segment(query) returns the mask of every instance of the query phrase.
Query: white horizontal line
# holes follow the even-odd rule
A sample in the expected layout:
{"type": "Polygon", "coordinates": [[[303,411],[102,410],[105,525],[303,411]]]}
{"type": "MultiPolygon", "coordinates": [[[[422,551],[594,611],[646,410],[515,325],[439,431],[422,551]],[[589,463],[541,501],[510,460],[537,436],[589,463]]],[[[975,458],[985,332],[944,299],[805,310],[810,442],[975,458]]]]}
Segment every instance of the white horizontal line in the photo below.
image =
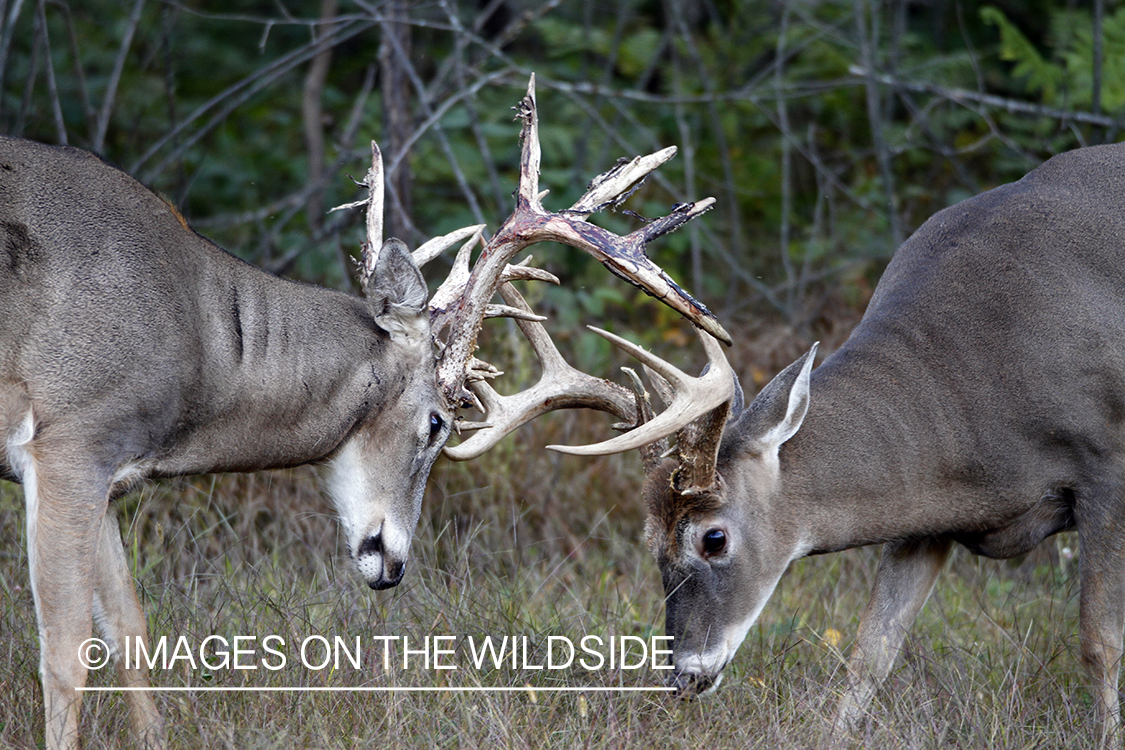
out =
{"type": "Polygon", "coordinates": [[[241,686],[200,686],[196,687],[179,686],[175,687],[76,687],[74,691],[83,692],[666,692],[678,690],[673,687],[604,687],[600,686],[584,687],[535,687],[529,686],[483,687],[476,686],[462,687],[433,687],[411,686],[370,687],[290,686],[241,686]]]}

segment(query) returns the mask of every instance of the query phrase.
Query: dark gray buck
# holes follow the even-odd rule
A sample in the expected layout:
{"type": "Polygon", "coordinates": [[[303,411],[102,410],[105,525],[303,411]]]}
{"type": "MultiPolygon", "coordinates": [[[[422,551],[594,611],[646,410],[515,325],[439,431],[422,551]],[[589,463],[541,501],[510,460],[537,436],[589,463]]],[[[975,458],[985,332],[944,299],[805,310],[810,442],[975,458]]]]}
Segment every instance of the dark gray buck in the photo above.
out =
{"type": "MultiPolygon", "coordinates": [[[[843,346],[813,371],[815,348],[772,380],[744,410],[736,384],[725,389],[722,405],[692,425],[689,418],[653,422],[601,445],[578,450],[587,454],[627,450],[663,439],[680,427],[677,452],[666,459],[659,443],[645,447],[647,539],[661,570],[667,605],[667,633],[675,637],[673,684],[692,694],[715,686],[791,560],[871,544],[884,545],[874,589],[862,618],[836,725],[841,731],[861,720],[955,543],[992,558],[1022,555],[1059,530],[1077,529],[1080,541],[1080,652],[1088,672],[1101,738],[1119,733],[1118,682],[1125,617],[1125,145],[1106,145],[1058,155],[1014,184],[1002,186],[935,214],[901,247],[889,265],[860,324],[843,346]]],[[[677,397],[693,383],[642,351],[629,349],[673,381],[677,397]]],[[[716,383],[732,375],[716,345],[706,377],[716,383]]]]}
{"type": "MultiPolygon", "coordinates": [[[[358,569],[372,589],[394,586],[402,576],[430,468],[449,437],[457,409],[472,404],[488,410],[485,422],[461,425],[480,432],[451,451],[456,459],[476,456],[514,427],[552,408],[587,405],[631,416],[633,393],[566,367],[509,280],[553,278],[541,270],[507,263],[520,250],[547,239],[577,246],[722,337],[715,320],[643,256],[644,243],[705,211],[714,201],[686,204],[631,235],[619,237],[584,221],[591,212],[619,203],[634,185],[674,153],[673,149],[620,164],[594,181],[579,203],[560,214],[544,211],[538,186],[539,153],[533,83],[519,109],[523,122],[523,158],[516,210],[484,248],[471,272],[467,261],[483,227],[471,227],[433,240],[411,254],[399,240],[382,241],[382,172],[377,150],[369,173],[368,240],[362,269],[366,299],[275,278],[229,255],[187,228],[177,213],[130,177],[86,152],[0,137],[0,477],[22,483],[27,507],[27,550],[40,639],[46,739],[49,748],[78,747],[77,722],[86,672],[78,654],[96,622],[112,653],[125,638],[146,638],[146,624],[127,567],[116,521],[107,504],[147,478],[220,471],[246,471],[327,461],[327,483],[358,569]],[[527,395],[480,402],[464,385],[488,394],[482,380],[501,374],[472,356],[484,316],[518,316],[555,379],[527,395]],[[431,300],[418,265],[466,237],[452,273],[431,300]],[[511,304],[490,304],[499,289],[511,304]]],[[[135,733],[147,747],[164,745],[163,722],[148,692],[127,691],[135,733]]],[[[125,686],[147,687],[147,674],[118,665],[125,686]]]]}

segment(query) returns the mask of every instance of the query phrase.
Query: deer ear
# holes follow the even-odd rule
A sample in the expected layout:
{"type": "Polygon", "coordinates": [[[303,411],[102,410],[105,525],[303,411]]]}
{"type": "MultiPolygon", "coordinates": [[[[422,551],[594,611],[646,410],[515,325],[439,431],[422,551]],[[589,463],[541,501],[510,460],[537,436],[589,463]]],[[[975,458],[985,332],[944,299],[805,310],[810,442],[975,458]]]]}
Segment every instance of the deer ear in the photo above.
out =
{"type": "Polygon", "coordinates": [[[388,238],[380,249],[372,270],[364,279],[365,292],[369,307],[377,325],[396,339],[411,342],[427,338],[429,334],[429,323],[426,307],[428,292],[424,279],[405,244],[396,238],[388,238]]]}
{"type": "Polygon", "coordinates": [[[745,408],[745,399],[744,392],[737,374],[732,371],[732,378],[734,382],[734,392],[732,397],[728,419],[728,424],[735,422],[742,414],[745,408]]]}
{"type": "Polygon", "coordinates": [[[745,410],[736,427],[746,448],[756,453],[764,454],[769,453],[775,454],[780,446],[796,434],[808,410],[809,400],[810,375],[817,348],[815,343],[811,350],[776,376],[755,398],[745,410]]]}

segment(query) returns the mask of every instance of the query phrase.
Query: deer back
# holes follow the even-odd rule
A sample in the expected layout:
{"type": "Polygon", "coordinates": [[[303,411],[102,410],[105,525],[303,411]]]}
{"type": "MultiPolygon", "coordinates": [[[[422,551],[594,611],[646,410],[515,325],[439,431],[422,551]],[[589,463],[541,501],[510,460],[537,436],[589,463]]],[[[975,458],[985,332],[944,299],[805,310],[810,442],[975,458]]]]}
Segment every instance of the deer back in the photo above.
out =
{"type": "Polygon", "coordinates": [[[870,528],[873,540],[901,536],[898,523],[920,532],[995,528],[1009,522],[1046,493],[1104,474],[1123,449],[1121,429],[1125,396],[1125,252],[1125,146],[1102,146],[1059,155],[1018,181],[943,210],[926,222],[894,255],[862,321],[843,347],[812,374],[809,418],[781,455],[794,493],[823,499],[835,495],[838,507],[859,507],[875,492],[916,498],[910,509],[870,528]],[[813,472],[818,463],[834,470],[813,472]]]}

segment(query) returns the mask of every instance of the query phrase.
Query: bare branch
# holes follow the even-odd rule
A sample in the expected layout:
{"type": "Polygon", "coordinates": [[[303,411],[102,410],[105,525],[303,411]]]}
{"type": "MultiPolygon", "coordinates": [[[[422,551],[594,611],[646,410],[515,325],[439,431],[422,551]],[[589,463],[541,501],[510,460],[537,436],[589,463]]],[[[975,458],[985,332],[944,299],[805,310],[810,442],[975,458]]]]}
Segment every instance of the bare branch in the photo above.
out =
{"type": "Polygon", "coordinates": [[[292,70],[317,55],[323,50],[341,43],[371,28],[377,22],[369,20],[342,22],[322,37],[284,55],[216,95],[195,110],[146,150],[127,170],[132,174],[137,174],[143,165],[170,142],[177,139],[197,120],[215,109],[215,114],[192,133],[178,142],[177,146],[154,167],[149,168],[141,177],[141,182],[152,182],[170,162],[180,158],[188,149],[225,119],[234,110],[248,99],[292,70]]]}
{"type": "MultiPolygon", "coordinates": [[[[4,22],[2,32],[0,36],[0,89],[2,89],[6,74],[9,51],[14,32],[24,0],[15,0],[8,11],[6,18],[0,19],[4,22]]],[[[0,112],[2,112],[2,98],[0,98],[0,112]]]]}
{"type": "Polygon", "coordinates": [[[56,79],[53,60],[51,56],[49,34],[45,10],[45,0],[40,0],[37,7],[37,23],[41,29],[49,97],[56,126],[56,137],[60,145],[67,145],[68,141],[56,79]]]}
{"type": "Polygon", "coordinates": [[[139,23],[145,0],[135,0],[134,6],[113,67],[102,102],[102,106],[97,121],[97,126],[92,143],[92,150],[99,153],[103,152],[105,139],[116,98],[116,92],[124,67],[134,34],[139,23]]]}
{"type": "MultiPolygon", "coordinates": [[[[879,167],[885,198],[885,211],[891,231],[891,240],[890,247],[892,251],[900,245],[902,240],[902,232],[899,219],[890,152],[883,134],[883,112],[878,81],[875,77],[866,77],[865,82],[866,101],[873,146],[879,167]]],[[[871,11],[871,29],[868,28],[866,9],[871,5],[870,0],[855,0],[855,20],[860,42],[860,52],[865,70],[874,70],[875,56],[874,46],[877,42],[878,28],[878,11],[871,11]]]]}
{"type": "Polygon", "coordinates": [[[1089,112],[1052,108],[1008,98],[965,89],[947,87],[925,82],[908,81],[891,75],[877,73],[860,66],[851,66],[848,71],[857,77],[870,78],[891,87],[935,95],[960,104],[975,103],[1009,112],[1089,124],[1108,128],[1121,127],[1122,119],[1089,112]]]}
{"type": "MultiPolygon", "coordinates": [[[[323,97],[333,51],[329,48],[322,51],[312,59],[304,80],[301,109],[308,161],[308,182],[315,186],[309,195],[307,216],[309,224],[314,232],[321,229],[326,166],[323,103],[323,97]]],[[[337,13],[337,0],[320,0],[320,17],[323,23],[311,28],[313,40],[321,35],[337,13]]]]}

